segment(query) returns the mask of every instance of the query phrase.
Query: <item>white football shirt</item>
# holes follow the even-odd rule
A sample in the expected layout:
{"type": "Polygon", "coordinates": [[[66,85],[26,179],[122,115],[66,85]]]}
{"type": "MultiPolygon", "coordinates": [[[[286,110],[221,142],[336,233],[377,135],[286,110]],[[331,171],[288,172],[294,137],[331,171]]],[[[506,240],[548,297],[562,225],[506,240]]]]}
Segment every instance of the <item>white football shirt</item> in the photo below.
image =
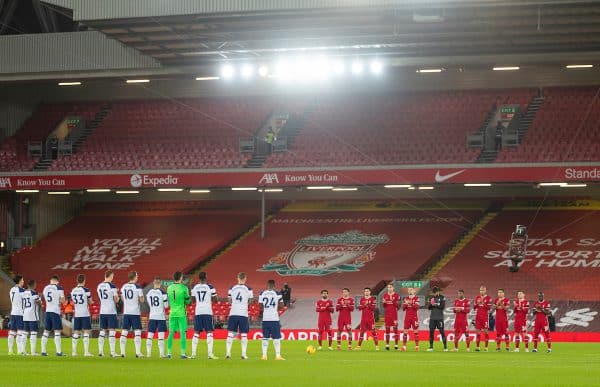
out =
{"type": "Polygon", "coordinates": [[[74,287],[71,292],[71,296],[74,306],[74,317],[90,317],[89,306],[89,300],[91,297],[91,293],[89,289],[81,286],[74,287]]]}
{"type": "Polygon", "coordinates": [[[165,313],[165,309],[168,305],[168,297],[165,291],[159,288],[154,288],[149,291],[146,296],[146,299],[150,308],[149,317],[150,320],[166,320],[165,313]]]}
{"type": "Polygon", "coordinates": [[[283,297],[274,290],[266,290],[261,293],[259,297],[259,301],[263,307],[263,321],[279,321],[278,306],[283,297]]]}
{"type": "Polygon", "coordinates": [[[248,304],[249,300],[253,298],[253,294],[252,289],[245,285],[237,284],[230,288],[228,292],[231,302],[230,316],[237,316],[248,317],[248,304]]]}
{"type": "Polygon", "coordinates": [[[23,321],[33,322],[34,321],[39,321],[38,310],[38,306],[37,302],[40,299],[38,294],[36,291],[27,289],[22,293],[23,311],[23,321]]]}
{"type": "Polygon", "coordinates": [[[116,305],[114,300],[114,296],[118,296],[118,290],[115,285],[109,282],[101,282],[97,288],[97,293],[100,300],[100,314],[105,315],[117,315],[116,305]]]}
{"type": "Polygon", "coordinates": [[[64,289],[60,285],[54,284],[48,284],[43,290],[42,294],[46,303],[46,312],[54,313],[60,315],[61,313],[61,304],[60,299],[64,297],[64,289]]]}
{"type": "Polygon", "coordinates": [[[218,295],[217,294],[216,290],[212,285],[208,284],[197,284],[192,288],[191,295],[196,299],[195,315],[213,315],[212,304],[212,298],[218,295]]]}
{"type": "Polygon", "coordinates": [[[123,314],[132,315],[140,315],[140,303],[139,298],[143,296],[143,290],[139,284],[128,283],[123,285],[121,289],[121,296],[123,300],[123,314]]]}
{"type": "Polygon", "coordinates": [[[23,305],[22,296],[25,291],[25,289],[16,285],[10,289],[9,293],[12,306],[11,309],[11,315],[18,316],[23,316],[23,305]]]}

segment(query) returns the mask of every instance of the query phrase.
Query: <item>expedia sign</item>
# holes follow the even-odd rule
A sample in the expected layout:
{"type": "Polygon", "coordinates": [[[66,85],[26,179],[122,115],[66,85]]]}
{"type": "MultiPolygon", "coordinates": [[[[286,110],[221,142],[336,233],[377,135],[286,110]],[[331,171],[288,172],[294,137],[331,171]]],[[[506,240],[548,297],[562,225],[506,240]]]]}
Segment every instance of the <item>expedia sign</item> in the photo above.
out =
{"type": "Polygon", "coordinates": [[[163,176],[157,175],[135,174],[130,176],[130,183],[133,188],[147,187],[173,186],[179,184],[179,177],[174,176],[170,175],[163,176]]]}

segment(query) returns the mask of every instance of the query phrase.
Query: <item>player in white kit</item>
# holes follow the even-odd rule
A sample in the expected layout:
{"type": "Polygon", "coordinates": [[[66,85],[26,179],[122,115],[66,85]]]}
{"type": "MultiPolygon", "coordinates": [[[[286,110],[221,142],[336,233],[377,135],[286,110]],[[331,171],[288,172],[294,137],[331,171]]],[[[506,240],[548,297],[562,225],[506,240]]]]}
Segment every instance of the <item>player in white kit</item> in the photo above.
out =
{"type": "Polygon", "coordinates": [[[71,290],[71,296],[74,306],[73,331],[72,338],[72,356],[77,356],[77,349],[79,337],[83,334],[84,356],[89,357],[93,356],[89,351],[89,347],[91,327],[91,317],[89,309],[89,305],[93,303],[90,290],[85,287],[85,275],[79,274],[77,277],[77,286],[71,290]]]}
{"type": "Polygon", "coordinates": [[[98,340],[98,345],[99,349],[98,356],[103,356],[104,352],[104,342],[108,332],[109,339],[110,357],[116,357],[116,330],[118,326],[116,304],[119,300],[118,289],[112,282],[114,278],[114,273],[110,270],[105,272],[104,281],[97,286],[97,293],[100,300],[100,328],[98,340]]]}
{"type": "Polygon", "coordinates": [[[244,360],[248,359],[246,352],[248,341],[249,324],[248,315],[248,305],[251,301],[253,297],[252,289],[245,285],[247,278],[245,272],[240,272],[237,277],[237,284],[231,287],[228,292],[228,297],[231,307],[228,322],[228,333],[226,343],[226,359],[231,359],[231,349],[234,339],[239,333],[241,337],[241,358],[244,360]]]}
{"type": "Polygon", "coordinates": [[[63,356],[61,346],[61,330],[62,332],[61,306],[65,301],[64,289],[59,284],[59,277],[55,275],[50,278],[50,283],[43,289],[42,294],[46,304],[45,313],[45,322],[44,330],[41,341],[41,356],[47,356],[47,344],[50,332],[54,330],[54,340],[57,356],[63,356]]]}
{"type": "Polygon", "coordinates": [[[285,360],[281,355],[281,332],[279,315],[278,311],[284,307],[282,297],[275,289],[275,281],[270,279],[267,283],[267,289],[260,294],[258,300],[263,312],[263,316],[262,329],[263,333],[262,346],[262,356],[261,360],[267,360],[267,355],[269,339],[273,339],[273,344],[276,355],[276,360],[285,360]]]}
{"type": "Polygon", "coordinates": [[[196,358],[197,348],[201,330],[206,332],[207,351],[209,359],[219,359],[213,355],[213,342],[214,344],[213,334],[214,328],[212,302],[217,300],[217,293],[215,288],[211,285],[207,283],[207,276],[205,272],[200,272],[198,276],[200,283],[196,284],[190,293],[195,299],[196,304],[195,308],[194,327],[194,335],[192,341],[192,358],[196,358]]]}
{"type": "Polygon", "coordinates": [[[165,359],[165,334],[167,330],[166,321],[165,310],[168,306],[168,297],[166,292],[161,287],[162,280],[158,277],[156,277],[153,282],[154,288],[149,291],[145,297],[150,309],[147,333],[147,339],[146,343],[147,357],[151,357],[152,345],[154,335],[157,330],[158,332],[158,345],[160,357],[165,359]]]}
{"type": "MultiPolygon", "coordinates": [[[[38,323],[39,319],[38,309],[41,305],[41,301],[39,295],[35,290],[36,284],[36,280],[30,280],[28,283],[28,289],[22,293],[23,311],[23,323],[25,335],[30,334],[30,353],[33,357],[37,355],[36,351],[37,335],[39,327],[38,323]]],[[[25,344],[24,342],[22,354],[26,355],[25,344]]],[[[26,336],[25,337],[25,343],[26,341],[26,336]]]]}
{"type": "Polygon", "coordinates": [[[138,277],[137,272],[133,271],[128,274],[129,282],[122,286],[121,291],[121,296],[123,300],[123,315],[122,328],[120,342],[121,357],[125,357],[128,331],[133,329],[134,333],[134,340],[136,355],[137,359],[143,357],[141,350],[141,334],[142,330],[140,308],[140,304],[144,302],[144,297],[143,290],[137,282],[138,277]]]}
{"type": "Polygon", "coordinates": [[[20,354],[24,352],[25,338],[25,333],[23,323],[23,306],[22,295],[25,291],[24,287],[24,280],[22,276],[18,275],[14,278],[15,285],[10,289],[9,294],[11,302],[11,311],[9,324],[8,345],[8,354],[12,356],[15,339],[17,344],[17,353],[20,354]]]}

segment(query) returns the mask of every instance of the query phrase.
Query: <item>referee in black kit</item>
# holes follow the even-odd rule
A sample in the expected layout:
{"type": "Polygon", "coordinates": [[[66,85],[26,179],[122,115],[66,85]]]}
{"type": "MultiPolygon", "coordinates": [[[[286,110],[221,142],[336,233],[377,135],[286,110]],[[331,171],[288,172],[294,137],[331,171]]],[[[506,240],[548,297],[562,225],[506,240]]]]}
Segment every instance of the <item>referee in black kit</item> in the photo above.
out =
{"type": "Polygon", "coordinates": [[[444,329],[444,313],[446,299],[444,295],[440,294],[440,289],[435,285],[432,290],[433,294],[430,298],[428,304],[428,309],[430,310],[429,331],[429,347],[427,351],[433,351],[434,332],[436,328],[440,333],[443,341],[444,351],[448,351],[446,337],[444,329]]]}

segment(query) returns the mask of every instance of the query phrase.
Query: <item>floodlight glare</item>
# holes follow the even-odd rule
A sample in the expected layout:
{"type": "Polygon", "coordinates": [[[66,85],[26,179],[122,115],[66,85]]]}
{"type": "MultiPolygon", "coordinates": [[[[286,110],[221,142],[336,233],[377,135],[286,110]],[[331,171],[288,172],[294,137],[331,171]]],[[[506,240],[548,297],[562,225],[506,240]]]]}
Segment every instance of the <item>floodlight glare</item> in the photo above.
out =
{"type": "Polygon", "coordinates": [[[230,79],[233,78],[235,70],[234,69],[232,65],[227,65],[224,65],[221,70],[221,74],[222,78],[226,79],[230,79]]]}
{"type": "Polygon", "coordinates": [[[258,74],[262,77],[266,77],[268,75],[269,71],[268,67],[263,65],[264,66],[260,66],[258,70],[258,74]]]}
{"type": "Polygon", "coordinates": [[[371,73],[377,75],[381,74],[383,70],[383,66],[381,62],[379,61],[373,61],[370,65],[370,69],[371,73]]]}
{"type": "Polygon", "coordinates": [[[246,64],[245,66],[244,64],[241,70],[241,74],[244,79],[248,79],[252,77],[254,74],[254,70],[253,66],[246,64]]]}
{"type": "Polygon", "coordinates": [[[362,74],[363,70],[363,64],[360,62],[356,61],[352,63],[352,65],[351,69],[353,74],[358,75],[362,74]]]}

